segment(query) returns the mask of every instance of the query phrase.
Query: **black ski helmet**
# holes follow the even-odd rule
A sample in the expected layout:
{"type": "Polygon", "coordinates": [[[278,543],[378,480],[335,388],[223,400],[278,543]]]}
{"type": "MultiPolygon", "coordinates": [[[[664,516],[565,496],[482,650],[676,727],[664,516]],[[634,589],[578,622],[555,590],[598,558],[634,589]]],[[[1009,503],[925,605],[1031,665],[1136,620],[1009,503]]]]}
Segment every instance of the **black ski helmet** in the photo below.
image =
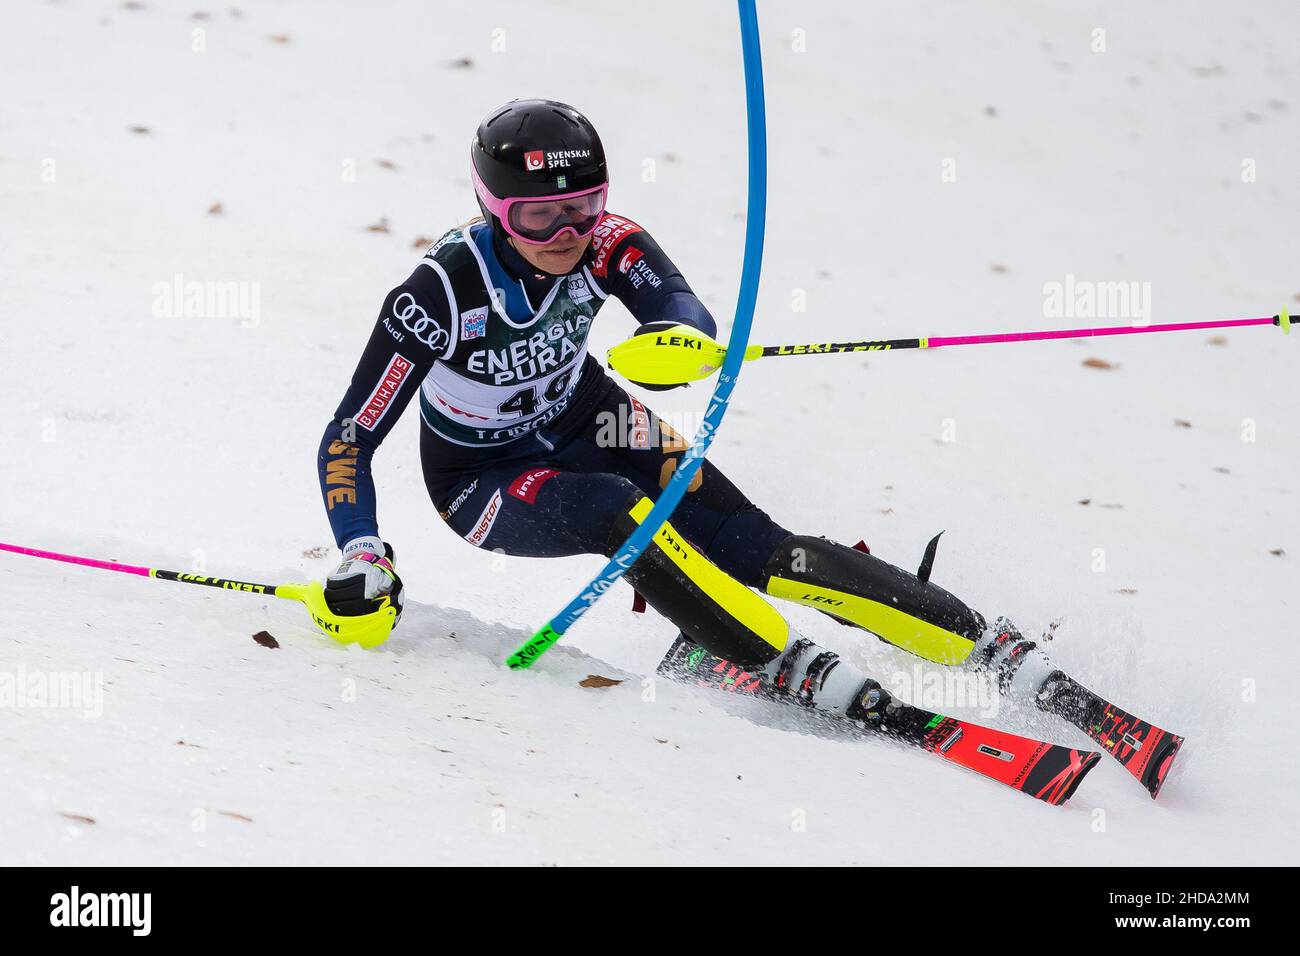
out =
{"type": "Polygon", "coordinates": [[[608,183],[605,155],[599,136],[590,121],[571,105],[547,99],[516,99],[493,111],[480,123],[471,146],[471,171],[481,212],[494,229],[500,230],[501,223],[484,202],[482,191],[486,190],[496,200],[549,196],[595,188],[608,183]]]}

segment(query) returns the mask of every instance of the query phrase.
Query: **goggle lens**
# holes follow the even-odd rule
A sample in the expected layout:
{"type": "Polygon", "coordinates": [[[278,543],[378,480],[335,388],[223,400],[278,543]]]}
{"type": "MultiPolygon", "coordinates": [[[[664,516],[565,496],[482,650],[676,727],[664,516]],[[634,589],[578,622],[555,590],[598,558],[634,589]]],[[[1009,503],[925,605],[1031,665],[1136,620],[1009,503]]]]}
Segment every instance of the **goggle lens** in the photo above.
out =
{"type": "Polygon", "coordinates": [[[536,200],[516,200],[510,203],[506,223],[511,233],[521,238],[538,243],[548,242],[560,231],[567,228],[574,230],[579,237],[585,237],[593,231],[605,207],[606,189],[602,187],[597,190],[581,194],[536,200]]]}

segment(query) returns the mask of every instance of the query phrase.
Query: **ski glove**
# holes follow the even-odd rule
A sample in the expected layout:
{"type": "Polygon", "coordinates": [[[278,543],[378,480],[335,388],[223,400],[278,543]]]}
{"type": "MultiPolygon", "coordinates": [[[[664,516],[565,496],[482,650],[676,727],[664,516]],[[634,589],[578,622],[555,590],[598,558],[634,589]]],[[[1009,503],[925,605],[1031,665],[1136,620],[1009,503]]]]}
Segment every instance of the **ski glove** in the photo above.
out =
{"type": "MultiPolygon", "coordinates": [[[[666,330],[684,323],[672,320],[657,320],[652,322],[642,324],[637,328],[632,337],[666,330]]],[[[691,383],[686,382],[671,384],[650,384],[632,381],[637,385],[648,390],[657,391],[665,391],[687,386],[691,383]]]]}
{"type": "Polygon", "coordinates": [[[325,600],[331,610],[340,615],[360,615],[377,611],[382,598],[389,596],[400,620],[404,602],[403,585],[394,568],[395,556],[391,546],[376,537],[362,537],[348,542],[343,549],[343,560],[336,570],[327,577],[325,583],[325,600]]]}

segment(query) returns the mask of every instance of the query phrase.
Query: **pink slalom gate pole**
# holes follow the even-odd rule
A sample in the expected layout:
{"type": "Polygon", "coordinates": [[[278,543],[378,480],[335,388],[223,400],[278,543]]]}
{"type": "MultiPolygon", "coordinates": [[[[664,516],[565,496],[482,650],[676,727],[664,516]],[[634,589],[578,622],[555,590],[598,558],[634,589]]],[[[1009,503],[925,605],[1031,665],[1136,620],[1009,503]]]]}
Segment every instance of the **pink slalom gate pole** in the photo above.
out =
{"type": "Polygon", "coordinates": [[[886,351],[913,349],[934,349],[953,346],[1055,340],[1182,331],[1222,329],[1269,325],[1278,326],[1288,335],[1293,321],[1285,307],[1275,316],[1211,321],[1169,323],[1141,326],[1123,326],[1032,331],[954,336],[943,336],[771,346],[751,346],[746,352],[746,360],[764,357],[824,354],[841,352],[886,351]]]}
{"type": "Polygon", "coordinates": [[[47,560],[170,581],[233,590],[248,591],[301,600],[299,585],[273,585],[139,566],[0,542],[0,551],[47,560]]]}
{"type": "Polygon", "coordinates": [[[1216,321],[1158,324],[1146,326],[1128,326],[969,335],[963,336],[931,337],[924,340],[928,348],[937,348],[949,346],[1095,337],[1162,332],[1216,329],[1279,324],[1278,316],[1216,321]]]}
{"type": "Polygon", "coordinates": [[[151,576],[151,569],[141,566],[136,566],[86,557],[66,554],[21,546],[0,542],[0,550],[22,555],[107,570],[138,575],[147,577],[151,576]]]}

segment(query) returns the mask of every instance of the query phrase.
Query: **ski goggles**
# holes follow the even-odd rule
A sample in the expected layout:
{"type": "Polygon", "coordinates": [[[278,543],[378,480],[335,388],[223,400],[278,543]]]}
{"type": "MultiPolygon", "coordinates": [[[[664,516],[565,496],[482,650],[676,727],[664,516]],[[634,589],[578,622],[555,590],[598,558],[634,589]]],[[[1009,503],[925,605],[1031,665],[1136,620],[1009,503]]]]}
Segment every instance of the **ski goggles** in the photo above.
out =
{"type": "Polygon", "coordinates": [[[474,171],[476,190],[485,207],[500,220],[508,234],[528,244],[545,246],[567,231],[577,238],[585,238],[593,233],[605,208],[608,183],[585,190],[539,197],[527,197],[500,199],[492,195],[474,171]]]}

